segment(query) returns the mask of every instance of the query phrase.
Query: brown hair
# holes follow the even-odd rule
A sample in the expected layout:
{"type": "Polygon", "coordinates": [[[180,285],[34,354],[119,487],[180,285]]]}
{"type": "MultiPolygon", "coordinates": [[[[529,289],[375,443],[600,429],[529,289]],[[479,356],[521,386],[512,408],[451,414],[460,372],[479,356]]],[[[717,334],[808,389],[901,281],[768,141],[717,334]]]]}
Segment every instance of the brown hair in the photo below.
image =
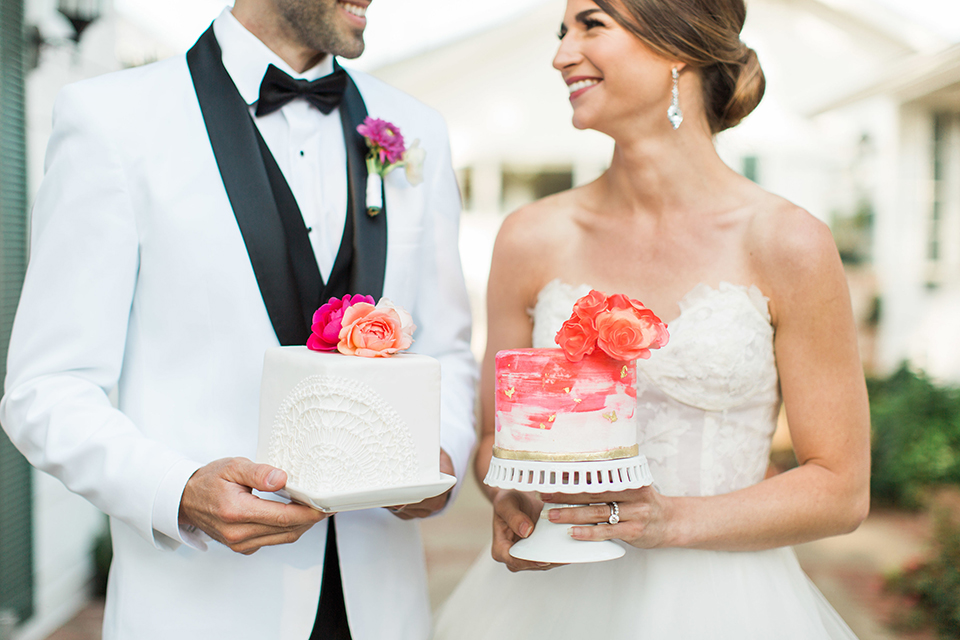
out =
{"type": "Polygon", "coordinates": [[[686,63],[701,73],[704,104],[711,132],[716,133],[736,125],[759,104],[765,90],[765,79],[755,52],[740,41],[740,35],[746,15],[744,0],[593,0],[603,11],[659,54],[686,63]]]}

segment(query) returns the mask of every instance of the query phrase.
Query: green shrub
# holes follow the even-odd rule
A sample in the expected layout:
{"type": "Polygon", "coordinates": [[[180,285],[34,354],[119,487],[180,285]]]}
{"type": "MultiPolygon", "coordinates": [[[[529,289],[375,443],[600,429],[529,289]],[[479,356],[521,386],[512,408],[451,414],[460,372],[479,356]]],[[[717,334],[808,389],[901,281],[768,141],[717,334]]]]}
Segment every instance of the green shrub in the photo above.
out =
{"type": "Polygon", "coordinates": [[[960,391],[953,388],[938,387],[922,374],[915,374],[904,366],[889,378],[868,380],[872,428],[872,459],[871,492],[875,503],[913,509],[921,507],[924,492],[931,487],[944,484],[960,485],[960,391]]]}
{"type": "Polygon", "coordinates": [[[920,620],[912,620],[914,628],[931,625],[936,629],[941,640],[960,640],[960,527],[954,518],[949,516],[947,510],[938,513],[935,534],[936,555],[930,561],[914,564],[892,579],[889,584],[895,590],[908,597],[916,605],[912,613],[918,615],[920,620]]]}

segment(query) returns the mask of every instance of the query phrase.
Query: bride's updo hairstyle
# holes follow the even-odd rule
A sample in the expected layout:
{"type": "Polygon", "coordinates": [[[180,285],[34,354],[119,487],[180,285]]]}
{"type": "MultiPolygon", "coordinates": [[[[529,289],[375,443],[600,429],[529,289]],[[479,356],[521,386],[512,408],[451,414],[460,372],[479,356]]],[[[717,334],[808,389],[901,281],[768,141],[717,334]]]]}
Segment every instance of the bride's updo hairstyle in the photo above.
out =
{"type": "Polygon", "coordinates": [[[715,134],[736,125],[759,104],[765,90],[765,79],[755,52],[740,41],[740,32],[745,21],[746,9],[743,0],[593,0],[603,11],[659,54],[685,63],[699,71],[702,80],[704,105],[711,132],[715,134]]]}

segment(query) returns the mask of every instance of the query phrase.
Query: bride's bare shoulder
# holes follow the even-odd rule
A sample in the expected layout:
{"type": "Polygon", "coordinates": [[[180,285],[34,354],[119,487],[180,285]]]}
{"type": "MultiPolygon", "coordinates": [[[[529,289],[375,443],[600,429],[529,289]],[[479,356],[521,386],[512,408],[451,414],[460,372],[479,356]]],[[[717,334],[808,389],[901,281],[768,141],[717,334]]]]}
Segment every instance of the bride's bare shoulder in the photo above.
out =
{"type": "Polygon", "coordinates": [[[558,265],[563,263],[565,254],[575,242],[576,227],[573,221],[576,211],[576,189],[552,195],[519,208],[505,218],[498,233],[494,248],[489,282],[499,291],[514,291],[528,303],[535,302],[536,293],[547,282],[556,277],[558,265]]]}
{"type": "Polygon", "coordinates": [[[805,297],[813,290],[823,291],[826,284],[836,285],[844,278],[842,265],[831,231],[826,224],[804,209],[778,196],[766,194],[766,198],[761,201],[750,221],[747,237],[747,249],[757,271],[762,274],[768,289],[775,299],[796,301],[805,297]]]}
{"type": "Polygon", "coordinates": [[[494,258],[508,259],[512,264],[542,264],[548,259],[553,259],[561,253],[563,248],[569,246],[577,229],[573,223],[577,204],[576,190],[570,190],[549,196],[524,206],[511,213],[504,219],[498,234],[495,247],[494,258]]]}

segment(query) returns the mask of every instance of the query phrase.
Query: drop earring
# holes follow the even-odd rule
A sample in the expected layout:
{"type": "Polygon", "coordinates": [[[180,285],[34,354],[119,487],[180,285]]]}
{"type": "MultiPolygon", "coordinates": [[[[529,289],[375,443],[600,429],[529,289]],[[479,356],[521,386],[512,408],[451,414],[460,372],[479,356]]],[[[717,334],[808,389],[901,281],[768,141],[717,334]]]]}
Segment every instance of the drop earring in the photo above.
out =
{"type": "Polygon", "coordinates": [[[683,120],[683,114],[679,104],[679,93],[678,86],[679,74],[677,68],[673,66],[672,73],[672,78],[673,82],[672,91],[672,100],[667,112],[667,116],[674,130],[678,129],[683,120]]]}

